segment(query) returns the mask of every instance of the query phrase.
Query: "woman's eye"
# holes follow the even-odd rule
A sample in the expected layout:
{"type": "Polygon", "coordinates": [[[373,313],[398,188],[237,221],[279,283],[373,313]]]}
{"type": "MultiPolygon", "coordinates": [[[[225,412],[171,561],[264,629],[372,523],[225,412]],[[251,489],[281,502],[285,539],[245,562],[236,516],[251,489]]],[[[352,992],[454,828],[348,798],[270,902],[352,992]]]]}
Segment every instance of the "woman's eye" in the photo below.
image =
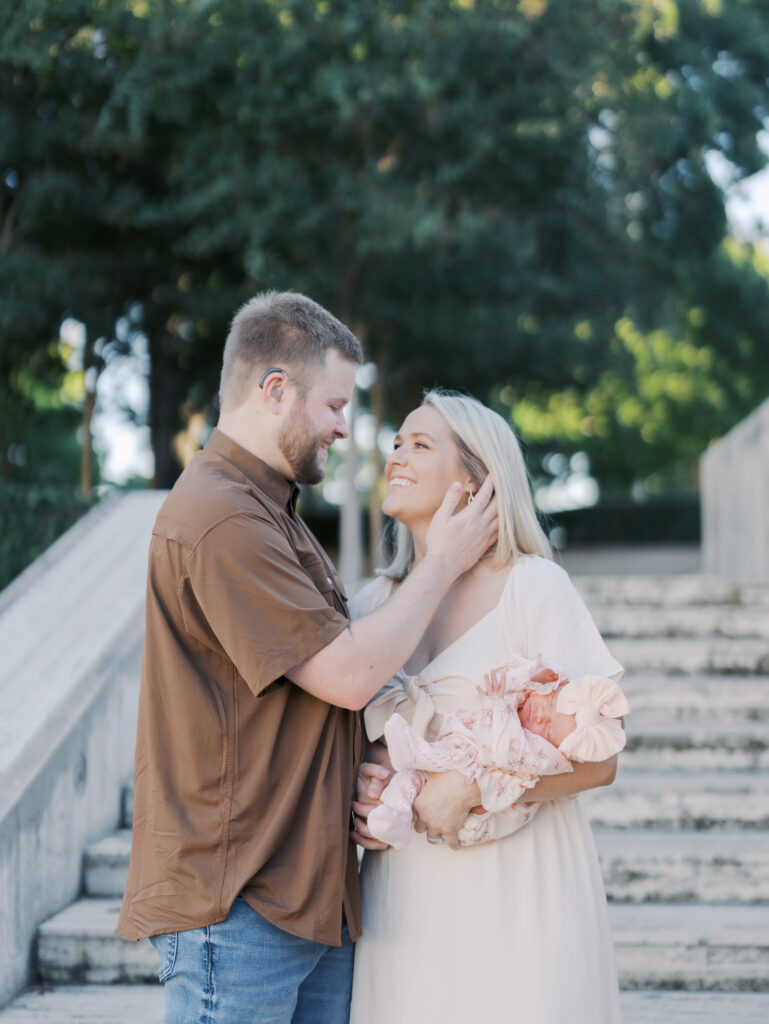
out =
{"type": "Polygon", "coordinates": [[[425,448],[426,450],[427,446],[426,445],[420,442],[415,442],[414,447],[417,448],[425,448]]]}

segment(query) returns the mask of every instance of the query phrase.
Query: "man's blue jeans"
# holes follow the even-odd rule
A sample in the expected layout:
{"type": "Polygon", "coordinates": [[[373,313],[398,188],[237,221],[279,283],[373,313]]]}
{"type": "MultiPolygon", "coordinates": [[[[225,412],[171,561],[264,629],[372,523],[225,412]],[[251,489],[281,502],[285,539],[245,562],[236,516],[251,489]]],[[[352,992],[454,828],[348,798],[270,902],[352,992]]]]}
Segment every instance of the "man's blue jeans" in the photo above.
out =
{"type": "Polygon", "coordinates": [[[203,928],[156,936],[151,939],[159,955],[159,979],[164,983],[166,1006],[164,1024],[348,1024],[352,981],[353,945],[344,925],[341,948],[328,946],[291,935],[270,924],[242,899],[237,898],[226,921],[203,928]]]}

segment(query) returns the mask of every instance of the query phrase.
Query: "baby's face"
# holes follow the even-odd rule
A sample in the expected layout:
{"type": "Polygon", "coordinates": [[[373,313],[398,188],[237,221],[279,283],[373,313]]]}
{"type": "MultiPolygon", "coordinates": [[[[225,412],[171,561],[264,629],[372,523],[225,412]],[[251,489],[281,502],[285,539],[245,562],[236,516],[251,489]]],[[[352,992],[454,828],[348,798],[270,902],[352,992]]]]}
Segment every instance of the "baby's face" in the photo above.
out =
{"type": "Polygon", "coordinates": [[[542,737],[556,747],[560,746],[564,739],[576,729],[576,716],[561,713],[555,710],[560,688],[548,694],[530,694],[519,708],[519,717],[525,728],[542,737]]]}

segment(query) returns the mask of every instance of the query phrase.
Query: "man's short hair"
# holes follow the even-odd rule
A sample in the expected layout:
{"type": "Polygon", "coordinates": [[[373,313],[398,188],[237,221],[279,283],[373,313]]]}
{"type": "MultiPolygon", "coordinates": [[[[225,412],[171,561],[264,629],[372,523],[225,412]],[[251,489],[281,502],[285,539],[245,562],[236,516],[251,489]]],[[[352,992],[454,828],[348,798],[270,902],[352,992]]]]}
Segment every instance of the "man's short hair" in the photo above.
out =
{"type": "Polygon", "coordinates": [[[242,404],[263,371],[272,366],[284,368],[300,393],[304,395],[310,386],[312,371],[323,365],[329,348],[334,348],[345,358],[358,365],[364,360],[361,344],[351,331],[319,304],[299,293],[268,291],[257,295],[246,303],[235,315],[225,344],[220,385],[220,405],[222,409],[235,408],[242,404]]]}

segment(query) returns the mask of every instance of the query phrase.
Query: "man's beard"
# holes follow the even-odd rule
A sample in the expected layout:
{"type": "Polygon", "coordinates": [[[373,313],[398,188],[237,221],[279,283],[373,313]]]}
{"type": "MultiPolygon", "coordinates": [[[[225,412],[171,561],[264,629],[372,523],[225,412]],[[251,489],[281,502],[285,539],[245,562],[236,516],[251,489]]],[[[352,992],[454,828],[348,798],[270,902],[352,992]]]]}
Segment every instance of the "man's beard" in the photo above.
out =
{"type": "Polygon", "coordinates": [[[294,481],[298,483],[316,484],[325,477],[325,467],[318,462],[318,454],[325,439],[312,434],[312,426],[301,405],[282,429],[277,440],[279,449],[291,468],[294,481]]]}

